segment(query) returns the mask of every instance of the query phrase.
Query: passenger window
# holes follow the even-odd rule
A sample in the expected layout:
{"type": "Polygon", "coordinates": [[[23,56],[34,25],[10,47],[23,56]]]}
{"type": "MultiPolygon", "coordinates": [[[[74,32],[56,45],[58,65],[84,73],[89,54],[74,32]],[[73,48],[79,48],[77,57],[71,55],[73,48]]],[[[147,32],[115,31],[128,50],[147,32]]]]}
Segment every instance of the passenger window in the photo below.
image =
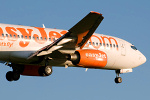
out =
{"type": "Polygon", "coordinates": [[[107,47],[109,47],[109,44],[107,42],[107,47]]]}
{"type": "Polygon", "coordinates": [[[8,37],[8,34],[6,34],[6,37],[8,37]]]}
{"type": "Polygon", "coordinates": [[[114,43],[113,45],[114,49],[116,46],[114,43]]]}
{"type": "Polygon", "coordinates": [[[49,41],[51,41],[51,38],[49,38],[49,41]]]}
{"type": "Polygon", "coordinates": [[[29,36],[29,39],[31,39],[31,36],[29,36]]]}
{"type": "Polygon", "coordinates": [[[41,38],[40,36],[41,40],[43,40],[42,36],[41,38]]]}
{"type": "Polygon", "coordinates": [[[118,45],[115,46],[118,48],[118,45]]]}
{"type": "Polygon", "coordinates": [[[94,45],[95,45],[94,41],[93,44],[94,45]]]}
{"type": "Polygon", "coordinates": [[[100,46],[102,46],[102,43],[100,43],[100,46]]]}
{"type": "Polygon", "coordinates": [[[21,35],[21,38],[23,38],[23,35],[21,35]]]}
{"type": "Polygon", "coordinates": [[[103,43],[104,48],[105,47],[105,43],[103,43]]]}
{"type": "Polygon", "coordinates": [[[46,37],[44,38],[45,40],[46,42],[46,37]]]}
{"type": "Polygon", "coordinates": [[[17,34],[18,38],[20,38],[19,34],[18,36],[17,34]]]}
{"type": "Polygon", "coordinates": [[[55,41],[55,38],[53,38],[53,41],[55,41]]]}
{"type": "Polygon", "coordinates": [[[25,36],[25,39],[27,39],[27,36],[25,36]]]}
{"type": "Polygon", "coordinates": [[[35,37],[32,38],[35,40],[35,37]]]}
{"type": "Polygon", "coordinates": [[[4,37],[4,34],[2,34],[2,37],[4,37]]]}
{"type": "Polygon", "coordinates": [[[98,46],[98,43],[95,44],[98,46]]]}
{"type": "Polygon", "coordinates": [[[110,44],[110,47],[112,47],[112,44],[110,44]]]}
{"type": "Polygon", "coordinates": [[[16,35],[14,35],[14,38],[16,38],[16,35]]]}
{"type": "Polygon", "coordinates": [[[12,37],[11,33],[10,36],[11,37],[12,37]]]}
{"type": "Polygon", "coordinates": [[[91,45],[91,42],[89,42],[89,45],[91,45]]]}
{"type": "Polygon", "coordinates": [[[39,40],[38,36],[37,39],[38,40],[39,40]]]}

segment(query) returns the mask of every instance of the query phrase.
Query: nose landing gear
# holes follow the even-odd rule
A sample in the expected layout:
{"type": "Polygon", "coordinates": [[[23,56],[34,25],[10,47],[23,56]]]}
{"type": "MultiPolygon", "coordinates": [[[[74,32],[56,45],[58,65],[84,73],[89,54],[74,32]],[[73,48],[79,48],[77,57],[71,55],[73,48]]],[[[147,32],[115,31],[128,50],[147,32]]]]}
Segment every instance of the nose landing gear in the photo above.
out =
{"type": "Polygon", "coordinates": [[[116,77],[114,81],[116,82],[114,83],[118,83],[116,84],[121,83],[122,83],[122,78],[120,76],[119,78],[120,70],[116,70],[116,77]]]}

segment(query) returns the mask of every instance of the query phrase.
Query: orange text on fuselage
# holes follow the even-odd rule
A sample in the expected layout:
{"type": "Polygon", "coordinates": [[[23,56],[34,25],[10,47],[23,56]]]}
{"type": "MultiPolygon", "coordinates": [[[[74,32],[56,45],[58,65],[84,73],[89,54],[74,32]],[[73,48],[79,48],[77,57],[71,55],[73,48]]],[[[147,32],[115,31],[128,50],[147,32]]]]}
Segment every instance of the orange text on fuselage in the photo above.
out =
{"type": "MultiPolygon", "coordinates": [[[[13,27],[5,27],[3,30],[0,26],[0,40],[4,40],[6,37],[8,40],[9,41],[17,41],[19,37],[18,35],[20,35],[23,39],[24,37],[24,39],[19,41],[19,46],[22,47],[27,47],[31,41],[27,40],[24,40],[26,39],[30,39],[32,36],[32,38],[34,37],[35,42],[39,44],[43,44],[49,39],[51,39],[52,43],[54,40],[55,39],[59,38],[66,33],[68,32],[64,30],[63,30],[59,32],[56,31],[58,30],[54,31],[49,31],[48,34],[45,30],[45,28],[35,27],[34,28],[34,29],[17,28],[13,27]],[[39,34],[38,34],[32,31],[34,31],[34,30],[38,31],[39,34]],[[5,35],[4,33],[4,29],[7,33],[5,35]],[[39,35],[40,33],[40,37],[39,35]]],[[[97,49],[101,46],[99,45],[94,45],[92,40],[91,38],[93,37],[97,38],[99,43],[105,43],[106,39],[108,39],[106,40],[110,43],[108,44],[112,44],[112,40],[116,43],[114,44],[118,46],[118,42],[112,37],[101,36],[99,37],[95,35],[92,35],[92,37],[88,40],[90,41],[92,46],[96,49],[97,49]]],[[[1,42],[1,45],[0,46],[4,46],[6,43],[8,47],[9,45],[9,48],[12,47],[13,44],[8,42],[8,43],[1,42]]],[[[86,45],[86,47],[90,46],[88,45],[90,44],[86,45]]]]}

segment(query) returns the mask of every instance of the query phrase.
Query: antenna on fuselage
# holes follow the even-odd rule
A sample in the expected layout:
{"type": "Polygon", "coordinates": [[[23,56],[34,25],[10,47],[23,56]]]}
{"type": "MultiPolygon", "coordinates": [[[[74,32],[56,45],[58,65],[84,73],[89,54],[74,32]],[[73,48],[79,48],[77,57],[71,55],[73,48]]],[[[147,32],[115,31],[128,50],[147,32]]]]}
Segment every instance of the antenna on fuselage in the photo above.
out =
{"type": "Polygon", "coordinates": [[[44,23],[43,25],[42,23],[43,27],[44,29],[45,27],[44,23]]]}

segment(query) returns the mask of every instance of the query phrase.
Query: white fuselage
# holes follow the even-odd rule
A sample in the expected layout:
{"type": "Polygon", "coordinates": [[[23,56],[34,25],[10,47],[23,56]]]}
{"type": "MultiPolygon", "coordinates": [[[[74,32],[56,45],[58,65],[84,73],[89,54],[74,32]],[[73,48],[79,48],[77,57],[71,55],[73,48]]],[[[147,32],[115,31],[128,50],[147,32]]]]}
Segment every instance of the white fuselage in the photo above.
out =
{"type": "MultiPolygon", "coordinates": [[[[62,30],[45,28],[33,27],[17,25],[4,24],[0,24],[0,60],[5,62],[9,62],[21,64],[30,64],[31,61],[26,59],[31,55],[31,54],[45,46],[47,46],[67,32],[66,30],[62,30]]],[[[130,43],[124,40],[111,36],[99,34],[94,33],[91,37],[86,44],[82,49],[94,49],[102,51],[106,53],[107,55],[107,65],[102,69],[130,69],[138,66],[144,63],[146,60],[145,56],[139,51],[130,43]]],[[[66,64],[70,66],[73,66],[71,62],[70,61],[66,61],[63,59],[58,59],[48,62],[53,66],[63,66],[66,64]]],[[[34,64],[42,65],[43,63],[42,62],[34,64]]]]}

